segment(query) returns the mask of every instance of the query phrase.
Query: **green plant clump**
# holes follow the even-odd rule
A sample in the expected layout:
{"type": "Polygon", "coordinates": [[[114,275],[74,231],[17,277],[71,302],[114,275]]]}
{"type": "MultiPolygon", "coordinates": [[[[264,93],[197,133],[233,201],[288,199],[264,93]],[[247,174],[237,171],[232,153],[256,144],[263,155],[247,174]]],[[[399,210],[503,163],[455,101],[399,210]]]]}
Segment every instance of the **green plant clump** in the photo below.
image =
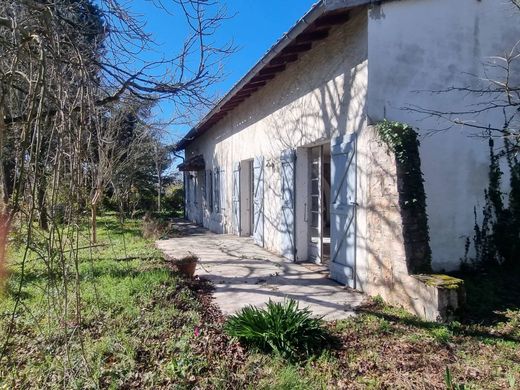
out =
{"type": "Polygon", "coordinates": [[[489,151],[490,163],[488,175],[489,182],[488,187],[484,192],[485,201],[482,212],[482,219],[475,206],[474,211],[475,220],[473,242],[475,251],[473,257],[469,258],[469,251],[471,244],[470,237],[466,238],[465,254],[462,260],[463,268],[482,269],[488,271],[501,267],[518,274],[520,267],[520,162],[515,146],[505,137],[504,144],[499,150],[495,151],[494,139],[490,137],[489,142],[489,151]],[[503,192],[504,173],[502,169],[501,159],[504,158],[509,172],[505,172],[509,179],[509,191],[503,192]]]}
{"type": "Polygon", "coordinates": [[[302,360],[318,353],[328,341],[328,333],[323,326],[321,318],[314,318],[308,308],[300,309],[297,302],[293,300],[287,300],[282,303],[276,303],[269,300],[265,309],[249,306],[245,307],[238,313],[230,317],[225,326],[226,332],[232,337],[236,338],[243,343],[265,352],[273,352],[288,360],[302,360]]]}
{"type": "Polygon", "coordinates": [[[447,390],[465,390],[466,386],[463,384],[459,384],[454,382],[451,372],[449,368],[450,367],[446,367],[445,376],[445,381],[447,390]]]}

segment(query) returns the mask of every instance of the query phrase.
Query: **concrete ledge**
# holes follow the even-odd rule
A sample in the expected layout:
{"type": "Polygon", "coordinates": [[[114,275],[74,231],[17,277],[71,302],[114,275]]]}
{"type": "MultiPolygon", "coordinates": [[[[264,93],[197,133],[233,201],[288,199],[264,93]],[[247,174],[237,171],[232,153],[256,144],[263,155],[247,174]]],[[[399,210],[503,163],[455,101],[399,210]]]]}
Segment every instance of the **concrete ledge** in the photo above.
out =
{"type": "Polygon", "coordinates": [[[463,280],[445,275],[437,274],[426,275],[422,274],[420,275],[413,275],[410,277],[414,280],[416,295],[412,303],[412,311],[424,319],[431,321],[448,321],[453,319],[455,312],[465,304],[465,293],[463,280]]]}
{"type": "Polygon", "coordinates": [[[366,293],[372,296],[381,296],[383,300],[393,305],[399,306],[425,320],[430,321],[441,322],[448,321],[453,319],[458,309],[464,306],[465,302],[465,293],[463,280],[451,277],[446,275],[434,274],[406,275],[406,274],[388,284],[381,284],[375,288],[365,289],[366,293]]]}

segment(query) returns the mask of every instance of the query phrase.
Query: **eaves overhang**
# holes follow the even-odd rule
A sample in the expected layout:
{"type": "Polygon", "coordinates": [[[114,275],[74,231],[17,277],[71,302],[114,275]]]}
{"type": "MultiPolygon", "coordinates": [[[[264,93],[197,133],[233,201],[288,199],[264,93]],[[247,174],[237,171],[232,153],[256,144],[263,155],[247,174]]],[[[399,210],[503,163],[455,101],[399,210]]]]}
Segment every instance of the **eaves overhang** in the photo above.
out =
{"type": "Polygon", "coordinates": [[[205,169],[205,163],[203,155],[197,155],[193,157],[186,160],[182,163],[178,165],[178,170],[181,171],[204,171],[205,169]]]}
{"type": "Polygon", "coordinates": [[[349,17],[349,10],[356,7],[382,2],[371,0],[321,0],[314,5],[288,32],[271,47],[257,64],[237,83],[231,89],[198,124],[189,131],[175,146],[176,151],[184,150],[192,141],[204,133],[261,88],[266,85],[280,73],[286,70],[288,64],[297,61],[301,54],[310,50],[315,42],[328,38],[329,31],[333,26],[345,23],[349,17]]]}

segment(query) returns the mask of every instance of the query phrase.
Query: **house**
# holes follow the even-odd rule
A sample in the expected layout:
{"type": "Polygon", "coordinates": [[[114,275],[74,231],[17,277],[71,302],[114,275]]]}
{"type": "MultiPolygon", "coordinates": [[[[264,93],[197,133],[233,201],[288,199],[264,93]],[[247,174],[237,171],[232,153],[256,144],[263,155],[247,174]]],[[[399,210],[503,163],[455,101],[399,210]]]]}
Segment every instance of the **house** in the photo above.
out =
{"type": "MultiPolygon", "coordinates": [[[[474,136],[474,130],[466,127],[448,128],[450,124],[424,112],[429,111],[453,113],[462,112],[480,102],[481,97],[448,87],[481,84],[487,59],[511,51],[520,37],[518,9],[508,0],[418,0],[384,1],[354,0],[321,0],[293,26],[178,145],[176,149],[185,151],[185,161],[179,168],[185,172],[186,217],[214,231],[252,237],[257,244],[292,261],[309,261],[328,265],[332,279],[354,288],[412,308],[420,295],[428,295],[411,275],[425,269],[417,266],[427,257],[433,271],[457,269],[464,254],[466,238],[472,235],[474,224],[474,207],[482,205],[489,163],[487,140],[474,136]],[[417,232],[414,215],[404,215],[400,198],[399,164],[375,128],[384,119],[405,123],[418,130],[420,145],[417,152],[423,176],[426,201],[427,229],[417,232]]],[[[501,112],[488,111],[470,119],[485,123],[502,123],[501,112]]]]}

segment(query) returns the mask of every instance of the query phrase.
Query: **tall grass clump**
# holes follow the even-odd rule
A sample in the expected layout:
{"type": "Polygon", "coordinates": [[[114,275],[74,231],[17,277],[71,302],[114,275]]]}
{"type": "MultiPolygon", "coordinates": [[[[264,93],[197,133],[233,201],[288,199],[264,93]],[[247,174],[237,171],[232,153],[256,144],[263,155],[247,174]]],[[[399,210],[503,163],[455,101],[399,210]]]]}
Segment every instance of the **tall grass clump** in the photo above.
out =
{"type": "Polygon", "coordinates": [[[330,338],[321,318],[314,317],[308,308],[299,309],[297,301],[291,300],[286,300],[280,304],[269,300],[265,308],[259,308],[252,306],[248,306],[229,318],[225,326],[225,330],[230,336],[238,339],[241,343],[268,353],[273,352],[288,360],[302,360],[319,353],[328,343],[330,338]]]}

